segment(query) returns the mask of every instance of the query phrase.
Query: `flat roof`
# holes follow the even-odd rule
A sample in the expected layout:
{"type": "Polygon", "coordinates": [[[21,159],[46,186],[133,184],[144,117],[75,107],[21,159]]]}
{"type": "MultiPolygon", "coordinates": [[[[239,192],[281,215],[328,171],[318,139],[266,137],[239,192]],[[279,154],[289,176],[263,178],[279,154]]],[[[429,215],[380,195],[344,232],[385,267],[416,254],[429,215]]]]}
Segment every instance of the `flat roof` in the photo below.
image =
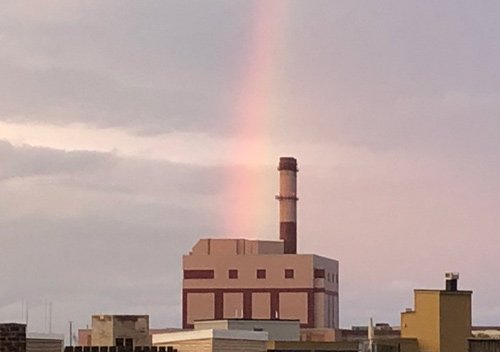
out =
{"type": "Polygon", "coordinates": [[[152,334],[152,341],[153,345],[164,344],[175,342],[194,340],[213,339],[245,340],[256,341],[268,341],[269,336],[267,332],[263,331],[233,330],[211,329],[204,330],[195,330],[157,334],[152,334]]]}
{"type": "Polygon", "coordinates": [[[235,318],[230,318],[226,319],[207,319],[195,320],[194,322],[213,322],[234,321],[246,321],[253,322],[251,321],[260,322],[300,322],[300,319],[255,319],[235,318]]]}
{"type": "Polygon", "coordinates": [[[414,289],[414,292],[420,292],[437,293],[456,294],[471,294],[474,292],[471,290],[463,290],[451,291],[440,289],[414,289]]]}
{"type": "Polygon", "coordinates": [[[64,340],[65,337],[64,334],[48,333],[47,333],[27,332],[26,337],[28,339],[34,339],[53,340],[64,340]]]}
{"type": "Polygon", "coordinates": [[[500,330],[500,326],[472,326],[472,330],[474,331],[479,330],[500,330]]]}

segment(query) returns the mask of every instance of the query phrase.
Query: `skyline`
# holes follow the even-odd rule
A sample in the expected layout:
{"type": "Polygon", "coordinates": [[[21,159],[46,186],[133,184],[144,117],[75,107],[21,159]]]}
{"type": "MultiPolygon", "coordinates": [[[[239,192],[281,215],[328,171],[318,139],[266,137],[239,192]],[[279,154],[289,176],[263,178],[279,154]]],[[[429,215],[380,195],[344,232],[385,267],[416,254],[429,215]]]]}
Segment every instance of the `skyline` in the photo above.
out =
{"type": "Polygon", "coordinates": [[[369,317],[397,325],[400,311],[412,306],[412,289],[442,287],[444,272],[460,271],[460,288],[473,290],[473,323],[498,324],[500,284],[491,279],[500,263],[496,241],[500,221],[496,215],[500,202],[498,152],[500,145],[500,49],[498,45],[500,4],[487,1],[467,2],[445,1],[430,5],[421,2],[233,1],[174,1],[150,4],[122,1],[73,3],[17,1],[5,4],[0,11],[0,256],[0,316],[8,320],[20,317],[22,299],[30,301],[34,330],[43,330],[43,301],[54,302],[54,330],[65,332],[68,319],[83,328],[93,313],[149,313],[154,327],[180,325],[181,258],[199,238],[218,236],[278,239],[277,162],[280,156],[296,156],[299,164],[298,251],[323,255],[340,260],[340,326],[364,324],[369,317]]]}

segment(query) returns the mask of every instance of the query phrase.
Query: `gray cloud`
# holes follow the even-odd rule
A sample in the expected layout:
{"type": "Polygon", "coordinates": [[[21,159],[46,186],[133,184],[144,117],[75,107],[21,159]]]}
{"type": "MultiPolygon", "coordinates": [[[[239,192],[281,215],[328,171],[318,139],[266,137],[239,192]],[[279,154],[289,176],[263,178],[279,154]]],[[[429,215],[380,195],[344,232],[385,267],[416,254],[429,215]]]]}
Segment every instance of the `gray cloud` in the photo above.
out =
{"type": "Polygon", "coordinates": [[[221,2],[216,6],[202,2],[175,2],[145,6],[130,2],[111,3],[104,5],[96,2],[76,5],[53,4],[34,13],[35,9],[20,7],[8,12],[0,28],[5,51],[2,62],[0,97],[2,114],[10,119],[50,123],[82,122],[90,125],[110,127],[124,127],[138,132],[158,133],[176,130],[215,130],[231,122],[224,109],[231,99],[230,93],[234,82],[230,80],[243,44],[245,24],[244,2],[221,2]],[[19,21],[29,12],[31,19],[28,25],[19,25],[19,21]],[[69,20],[59,17],[68,16],[69,20]]]}
{"type": "MultiPolygon", "coordinates": [[[[290,1],[285,8],[286,33],[272,64],[273,70],[280,73],[273,78],[276,88],[272,117],[258,116],[254,118],[270,118],[270,137],[280,140],[291,136],[300,140],[336,138],[339,142],[361,144],[385,148],[457,148],[464,144],[473,144],[474,148],[493,150],[498,148],[500,74],[497,63],[500,59],[498,15],[500,11],[498,4],[486,1],[472,4],[443,1],[433,6],[425,6],[420,2],[347,2],[343,3],[290,1]]],[[[19,5],[8,11],[0,28],[4,50],[1,73],[0,100],[3,119],[56,123],[80,122],[96,126],[121,127],[140,133],[160,133],[174,130],[206,132],[216,134],[232,132],[237,122],[232,110],[248,63],[244,57],[249,51],[248,33],[257,19],[253,18],[254,3],[237,1],[199,2],[173,2],[146,5],[127,1],[116,3],[54,4],[36,11],[19,5]],[[18,22],[28,14],[29,21],[23,24],[18,22]]]]}
{"type": "Polygon", "coordinates": [[[35,148],[27,146],[16,148],[7,142],[0,140],[0,158],[2,161],[2,167],[0,170],[0,180],[4,180],[17,177],[25,177],[49,175],[58,175],[70,173],[91,173],[114,162],[113,158],[108,155],[89,152],[70,152],[56,151],[46,148],[35,148]]]}
{"type": "MultiPolygon", "coordinates": [[[[0,142],[0,159],[2,163],[0,182],[0,261],[2,285],[0,307],[4,315],[18,317],[9,307],[20,306],[21,299],[27,299],[33,306],[35,322],[33,328],[43,329],[35,310],[44,304],[43,299],[51,300],[64,317],[84,326],[90,314],[100,311],[138,311],[148,306],[160,325],[177,325],[179,313],[169,314],[179,307],[180,261],[181,255],[187,252],[200,234],[217,233],[216,227],[210,228],[211,219],[217,216],[211,204],[217,204],[222,180],[220,176],[222,169],[120,158],[111,154],[83,152],[65,152],[43,148],[15,147],[5,142],[0,142]]],[[[64,321],[60,318],[55,327],[64,332],[64,321]]]]}

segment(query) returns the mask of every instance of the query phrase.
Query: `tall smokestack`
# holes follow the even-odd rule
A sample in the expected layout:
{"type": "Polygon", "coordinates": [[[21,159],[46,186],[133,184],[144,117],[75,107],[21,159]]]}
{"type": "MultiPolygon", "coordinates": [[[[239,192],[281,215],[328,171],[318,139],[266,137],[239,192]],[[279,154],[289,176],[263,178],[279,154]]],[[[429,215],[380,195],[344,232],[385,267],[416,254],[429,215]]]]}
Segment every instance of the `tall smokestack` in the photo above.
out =
{"type": "Polygon", "coordinates": [[[280,239],[284,241],[284,254],[297,254],[297,174],[298,170],[297,165],[297,160],[292,157],[281,157],[278,168],[280,175],[280,189],[279,193],[275,198],[279,200],[280,212],[280,239]]]}

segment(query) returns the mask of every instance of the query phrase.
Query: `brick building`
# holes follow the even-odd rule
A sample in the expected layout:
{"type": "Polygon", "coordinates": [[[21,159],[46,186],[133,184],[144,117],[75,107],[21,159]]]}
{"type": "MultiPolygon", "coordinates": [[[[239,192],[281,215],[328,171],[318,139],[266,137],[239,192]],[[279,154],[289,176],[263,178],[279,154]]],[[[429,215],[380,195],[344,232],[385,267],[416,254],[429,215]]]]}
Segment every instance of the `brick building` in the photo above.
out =
{"type": "Polygon", "coordinates": [[[0,325],[0,352],[26,352],[26,324],[10,323],[4,323],[0,325]]]}

